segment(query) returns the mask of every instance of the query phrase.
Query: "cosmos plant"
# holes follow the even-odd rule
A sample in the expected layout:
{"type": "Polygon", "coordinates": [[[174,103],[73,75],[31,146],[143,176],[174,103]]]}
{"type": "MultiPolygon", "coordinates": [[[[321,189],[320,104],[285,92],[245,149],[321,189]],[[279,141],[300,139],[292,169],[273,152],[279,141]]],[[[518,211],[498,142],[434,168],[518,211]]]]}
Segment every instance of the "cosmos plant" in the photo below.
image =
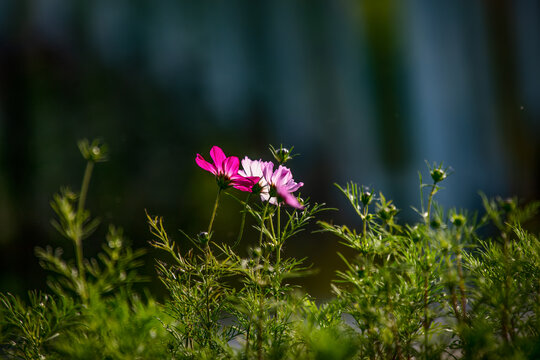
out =
{"type": "Polygon", "coordinates": [[[107,148],[100,141],[81,141],[78,146],[87,164],[79,191],[63,188],[50,202],[56,216],[52,224],[73,246],[71,259],[52,247],[35,249],[41,266],[52,274],[47,282],[48,291],[30,292],[25,299],[0,291],[0,359],[192,359],[245,360],[258,359],[336,360],[355,359],[540,359],[540,242],[537,235],[526,230],[526,221],[536,221],[540,202],[518,203],[517,198],[491,199],[481,195],[485,215],[455,209],[445,210],[434,200],[443,182],[453,173],[450,168],[428,163],[427,182],[419,175],[420,200],[415,209],[417,220],[405,224],[399,217],[400,209],[381,192],[351,182],[338,188],[359,218],[351,225],[338,225],[331,219],[317,222],[319,235],[333,235],[348,250],[339,256],[344,263],[329,286],[333,296],[322,301],[309,295],[293,278],[320,275],[303,259],[288,256],[284,248],[301,234],[327,258],[331,255],[331,242],[325,245],[305,229],[328,208],[296,194],[304,184],[296,181],[286,162],[295,157],[291,149],[270,147],[273,161],[227,156],[218,145],[210,149],[210,162],[197,153],[195,163],[216,178],[217,194],[208,228],[193,235],[180,231],[182,244],[175,242],[161,217],[146,213],[152,240],[149,244],[166,256],[155,260],[157,277],[167,292],[163,298],[135,284],[149,279],[138,274],[146,249],[132,249],[121,228],[110,225],[105,233],[87,208],[91,174],[97,164],[109,159],[107,148]],[[222,193],[242,204],[237,241],[213,225],[222,193]],[[93,258],[83,251],[87,242],[101,239],[103,249],[93,258]],[[242,242],[245,223],[250,230],[242,242]]]}

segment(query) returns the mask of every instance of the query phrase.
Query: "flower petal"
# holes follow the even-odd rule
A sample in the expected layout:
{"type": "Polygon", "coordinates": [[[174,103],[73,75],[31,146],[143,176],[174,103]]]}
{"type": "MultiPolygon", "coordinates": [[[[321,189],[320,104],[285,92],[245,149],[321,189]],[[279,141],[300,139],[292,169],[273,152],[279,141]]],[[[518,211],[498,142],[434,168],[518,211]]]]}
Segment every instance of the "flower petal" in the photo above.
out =
{"type": "Polygon", "coordinates": [[[259,181],[259,177],[245,177],[238,174],[236,174],[230,176],[231,181],[240,184],[244,184],[247,186],[252,186],[258,182],[259,181]]]}
{"type": "Polygon", "coordinates": [[[241,160],[242,167],[243,169],[238,172],[240,175],[245,176],[251,176],[251,168],[252,160],[250,159],[246,156],[245,158],[241,160]]]}
{"type": "Polygon", "coordinates": [[[277,169],[272,176],[272,183],[277,186],[284,186],[287,182],[288,180],[292,179],[292,175],[289,169],[281,165],[277,169]]]}
{"type": "Polygon", "coordinates": [[[226,176],[231,177],[238,174],[239,164],[239,159],[235,156],[231,156],[226,158],[223,162],[223,171],[226,176]]]}
{"type": "Polygon", "coordinates": [[[216,167],[205,160],[204,159],[200,154],[197,154],[195,161],[196,161],[197,165],[201,167],[203,169],[210,172],[215,175],[217,174],[217,170],[216,167]]]}
{"type": "Polygon", "coordinates": [[[231,178],[231,185],[235,188],[242,191],[251,192],[254,184],[260,179],[257,177],[243,177],[237,174],[238,175],[233,175],[231,178]]]}
{"type": "Polygon", "coordinates": [[[217,146],[213,146],[210,151],[210,155],[213,161],[218,172],[222,171],[223,169],[222,165],[224,160],[226,159],[226,157],[222,149],[221,148],[217,146]]]}
{"type": "Polygon", "coordinates": [[[267,192],[261,192],[260,197],[262,202],[263,201],[269,201],[270,197],[269,193],[267,192]]]}
{"type": "Polygon", "coordinates": [[[286,186],[288,192],[292,193],[293,192],[294,192],[304,185],[304,183],[302,182],[298,183],[292,182],[286,186]]]}
{"type": "Polygon", "coordinates": [[[241,191],[248,192],[252,192],[252,186],[247,186],[239,184],[233,182],[232,185],[235,189],[237,189],[241,191]]]}
{"type": "Polygon", "coordinates": [[[297,209],[304,209],[304,208],[300,203],[297,198],[288,192],[278,187],[277,192],[279,197],[288,205],[297,209]]]}
{"type": "Polygon", "coordinates": [[[261,178],[257,176],[251,176],[249,177],[245,177],[248,179],[254,184],[258,183],[261,178]]]}
{"type": "Polygon", "coordinates": [[[263,165],[263,170],[262,168],[263,176],[268,184],[271,184],[272,182],[273,168],[274,164],[272,162],[268,162],[264,164],[263,165]]]}

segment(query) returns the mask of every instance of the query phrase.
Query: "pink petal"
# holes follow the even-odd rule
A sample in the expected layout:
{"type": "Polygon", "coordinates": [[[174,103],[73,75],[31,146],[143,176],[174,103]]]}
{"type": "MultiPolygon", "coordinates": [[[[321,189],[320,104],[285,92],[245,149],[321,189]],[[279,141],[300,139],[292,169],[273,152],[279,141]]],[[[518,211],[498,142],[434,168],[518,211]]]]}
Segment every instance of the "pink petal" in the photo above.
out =
{"type": "Polygon", "coordinates": [[[273,184],[281,186],[286,184],[286,181],[289,177],[292,178],[292,176],[289,169],[285,167],[280,165],[277,171],[273,174],[272,178],[272,182],[273,184]]]}
{"type": "Polygon", "coordinates": [[[229,177],[231,177],[238,174],[239,164],[239,159],[235,156],[231,156],[226,158],[223,162],[223,170],[225,175],[229,177]]]}
{"type": "Polygon", "coordinates": [[[250,177],[245,177],[250,180],[253,184],[254,185],[259,182],[261,178],[257,176],[248,176],[250,177]]]}
{"type": "Polygon", "coordinates": [[[201,167],[203,169],[210,172],[215,175],[217,174],[217,170],[216,167],[205,160],[204,159],[200,154],[197,154],[195,161],[196,161],[197,165],[201,167]]]}
{"type": "Polygon", "coordinates": [[[239,190],[241,191],[248,192],[252,192],[252,186],[247,186],[239,184],[233,183],[232,182],[234,188],[239,190]]]}
{"type": "Polygon", "coordinates": [[[231,178],[231,185],[235,188],[242,191],[251,192],[253,185],[257,182],[254,180],[258,180],[258,178],[248,177],[243,177],[239,175],[233,175],[231,178]]]}
{"type": "Polygon", "coordinates": [[[252,186],[258,182],[260,178],[258,177],[245,177],[238,174],[236,174],[230,176],[231,181],[242,184],[251,184],[251,186],[252,186]]]}
{"type": "Polygon", "coordinates": [[[218,172],[223,169],[222,165],[224,160],[226,159],[226,157],[222,149],[217,146],[213,146],[210,151],[210,155],[215,165],[218,172]]]}
{"type": "Polygon", "coordinates": [[[246,156],[245,158],[241,160],[242,167],[243,169],[238,172],[240,174],[244,176],[250,176],[251,174],[251,167],[250,165],[252,162],[253,161],[246,156]]]}
{"type": "Polygon", "coordinates": [[[274,164],[271,162],[266,162],[263,166],[262,173],[263,171],[263,176],[267,182],[267,183],[271,184],[272,182],[273,168],[274,164]]]}
{"type": "Polygon", "coordinates": [[[284,173],[282,178],[282,182],[285,184],[289,183],[289,182],[293,181],[292,173],[290,169],[285,167],[283,167],[284,169],[284,173]]]}
{"type": "Polygon", "coordinates": [[[288,184],[287,189],[287,191],[291,193],[294,192],[304,185],[304,183],[303,182],[297,183],[292,182],[291,184],[288,184]]]}
{"type": "Polygon", "coordinates": [[[260,197],[262,202],[263,201],[269,201],[270,197],[268,193],[269,192],[261,192],[260,197]]]}
{"type": "Polygon", "coordinates": [[[304,209],[304,208],[300,203],[296,197],[286,191],[282,189],[278,188],[277,192],[280,198],[288,205],[297,209],[304,209]]]}

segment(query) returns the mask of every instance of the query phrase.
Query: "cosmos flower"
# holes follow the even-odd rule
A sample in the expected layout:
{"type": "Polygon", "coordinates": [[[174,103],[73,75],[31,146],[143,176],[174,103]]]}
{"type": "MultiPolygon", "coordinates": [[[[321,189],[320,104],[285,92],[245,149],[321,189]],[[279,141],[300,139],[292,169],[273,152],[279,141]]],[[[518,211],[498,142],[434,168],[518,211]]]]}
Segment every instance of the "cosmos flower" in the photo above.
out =
{"type": "Polygon", "coordinates": [[[238,172],[241,175],[245,177],[258,177],[259,181],[252,187],[252,193],[261,195],[261,199],[264,200],[263,195],[268,199],[268,194],[270,188],[263,175],[263,169],[268,166],[272,162],[265,162],[261,160],[251,160],[246,156],[241,162],[243,169],[238,172]]]}
{"type": "Polygon", "coordinates": [[[202,169],[210,172],[216,176],[216,180],[221,190],[225,189],[229,187],[233,187],[242,191],[251,192],[254,184],[258,183],[260,177],[250,176],[243,176],[238,173],[239,167],[239,159],[234,156],[226,157],[222,149],[214,145],[210,151],[210,155],[214,163],[212,164],[208,162],[199,154],[197,154],[195,161],[202,169]]]}
{"type": "Polygon", "coordinates": [[[296,183],[293,179],[291,170],[281,164],[276,171],[273,170],[274,164],[270,162],[262,167],[263,176],[269,188],[268,193],[261,193],[261,199],[268,201],[276,206],[279,202],[283,202],[288,205],[298,209],[302,209],[304,208],[292,193],[300,188],[303,184],[302,182],[296,183]]]}

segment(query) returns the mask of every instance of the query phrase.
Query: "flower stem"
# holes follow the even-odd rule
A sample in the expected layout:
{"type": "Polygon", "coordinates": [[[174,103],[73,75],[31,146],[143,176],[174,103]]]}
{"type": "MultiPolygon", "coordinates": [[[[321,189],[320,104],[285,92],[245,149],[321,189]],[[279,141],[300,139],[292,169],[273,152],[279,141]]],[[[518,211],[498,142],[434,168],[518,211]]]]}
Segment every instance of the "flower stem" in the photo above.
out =
{"type": "Polygon", "coordinates": [[[277,210],[277,244],[278,244],[276,248],[276,264],[277,266],[280,262],[281,245],[281,236],[280,217],[280,209],[281,207],[278,203],[277,210]]]}
{"type": "Polygon", "coordinates": [[[249,192],[245,202],[244,209],[242,215],[240,228],[237,240],[236,241],[233,246],[234,249],[241,241],[243,234],[245,223],[246,213],[248,204],[251,194],[249,192]]]}
{"type": "Polygon", "coordinates": [[[462,256],[461,251],[458,247],[457,257],[456,260],[459,279],[459,286],[461,301],[461,308],[462,306],[461,312],[462,320],[465,321],[467,317],[466,307],[467,299],[466,301],[465,284],[463,271],[462,264],[462,256]]]}
{"type": "Polygon", "coordinates": [[[82,296],[85,301],[87,297],[85,273],[83,262],[83,250],[82,246],[83,226],[84,219],[83,216],[84,209],[90,181],[94,165],[94,161],[88,161],[85,170],[81,187],[77,210],[77,230],[74,238],[74,242],[76,253],[76,258],[79,276],[82,286],[82,296]]]}
{"type": "Polygon", "coordinates": [[[276,243],[276,237],[274,229],[273,220],[271,215],[269,218],[270,226],[270,227],[272,234],[273,242],[276,243]]]}
{"type": "Polygon", "coordinates": [[[427,270],[425,274],[424,285],[424,319],[423,323],[424,331],[424,347],[425,357],[427,360],[428,356],[428,340],[429,336],[428,333],[429,329],[428,316],[428,274],[427,270]]]}
{"type": "Polygon", "coordinates": [[[211,236],[211,232],[213,224],[218,207],[219,203],[219,200],[221,192],[221,188],[219,188],[216,198],[214,206],[212,215],[210,221],[207,233],[208,233],[209,238],[211,236]]]}
{"type": "Polygon", "coordinates": [[[77,216],[80,218],[84,209],[87,194],[89,186],[89,184],[93,169],[94,165],[94,161],[88,161],[87,164],[84,175],[81,187],[80,197],[79,198],[77,216]]]}
{"type": "Polygon", "coordinates": [[[506,343],[510,343],[513,339],[512,328],[510,324],[509,305],[509,297],[511,282],[509,271],[509,247],[507,234],[504,231],[502,234],[503,241],[504,271],[503,297],[502,318],[502,325],[503,337],[506,343]]]}
{"type": "Polygon", "coordinates": [[[262,247],[262,244],[263,230],[265,226],[266,215],[268,207],[268,202],[267,202],[264,208],[263,213],[261,220],[261,224],[259,240],[259,247],[263,248],[262,247]]]}
{"type": "Polygon", "coordinates": [[[363,239],[364,243],[366,243],[367,229],[367,221],[368,209],[366,205],[364,208],[363,219],[362,217],[363,225],[363,239]]]}
{"type": "Polygon", "coordinates": [[[429,195],[428,201],[427,218],[427,224],[431,223],[430,222],[431,206],[433,197],[435,193],[437,186],[435,182],[432,186],[432,189],[429,195]]]}

